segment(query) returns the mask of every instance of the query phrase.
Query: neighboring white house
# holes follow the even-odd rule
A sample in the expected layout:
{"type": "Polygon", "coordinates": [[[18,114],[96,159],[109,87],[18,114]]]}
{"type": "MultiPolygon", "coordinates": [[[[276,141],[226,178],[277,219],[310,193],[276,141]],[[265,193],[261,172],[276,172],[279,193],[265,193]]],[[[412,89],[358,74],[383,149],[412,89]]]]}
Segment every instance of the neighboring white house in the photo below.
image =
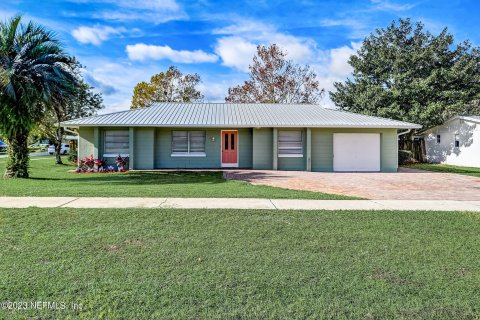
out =
{"type": "Polygon", "coordinates": [[[441,125],[427,130],[422,133],[424,137],[427,161],[433,163],[438,163],[461,166],[476,167],[480,167],[480,116],[455,116],[441,125]]]}

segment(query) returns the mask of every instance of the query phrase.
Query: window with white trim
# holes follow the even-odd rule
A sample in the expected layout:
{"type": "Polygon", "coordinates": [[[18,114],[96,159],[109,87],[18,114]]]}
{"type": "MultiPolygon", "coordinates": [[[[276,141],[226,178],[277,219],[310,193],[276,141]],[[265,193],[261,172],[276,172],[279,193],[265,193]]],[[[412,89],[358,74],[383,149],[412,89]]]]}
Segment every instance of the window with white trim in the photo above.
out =
{"type": "Polygon", "coordinates": [[[303,157],[303,131],[278,131],[278,157],[303,157]]]}
{"type": "Polygon", "coordinates": [[[171,149],[172,156],[205,156],[206,131],[172,131],[172,151],[171,149]]]}
{"type": "Polygon", "coordinates": [[[116,155],[121,154],[129,154],[129,130],[106,130],[104,133],[104,154],[112,154],[116,155]]]}
{"type": "Polygon", "coordinates": [[[441,143],[441,135],[437,135],[436,138],[436,143],[439,144],[441,143]]]}

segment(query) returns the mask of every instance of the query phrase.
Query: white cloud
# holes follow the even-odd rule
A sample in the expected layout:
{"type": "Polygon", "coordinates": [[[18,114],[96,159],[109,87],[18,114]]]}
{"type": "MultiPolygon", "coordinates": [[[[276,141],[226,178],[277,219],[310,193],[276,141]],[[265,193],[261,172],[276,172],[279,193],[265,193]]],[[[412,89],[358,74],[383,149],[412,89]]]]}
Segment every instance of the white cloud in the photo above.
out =
{"type": "Polygon", "coordinates": [[[108,26],[97,26],[93,27],[81,26],[71,32],[73,36],[77,41],[87,44],[90,43],[94,45],[99,45],[113,35],[118,35],[127,30],[124,28],[115,28],[108,26]]]}
{"type": "Polygon", "coordinates": [[[108,96],[117,93],[117,92],[116,88],[111,85],[96,78],[95,75],[90,72],[86,69],[83,69],[82,72],[84,80],[98,92],[101,92],[103,95],[108,96]]]}
{"type": "Polygon", "coordinates": [[[141,43],[133,45],[127,45],[126,50],[130,60],[144,61],[147,60],[158,60],[167,59],[177,63],[193,63],[216,62],[219,57],[214,54],[208,53],[202,50],[195,50],[191,51],[185,50],[175,50],[168,46],[163,46],[149,45],[141,43]]]}
{"type": "Polygon", "coordinates": [[[275,43],[287,52],[289,58],[299,63],[306,63],[314,57],[316,50],[316,43],[310,39],[301,37],[297,37],[279,32],[275,27],[258,22],[249,20],[245,20],[223,28],[214,30],[214,34],[225,35],[218,39],[215,48],[215,52],[221,57],[223,65],[235,68],[241,71],[248,71],[248,66],[251,62],[256,50],[256,45],[267,45],[275,43]]]}
{"type": "Polygon", "coordinates": [[[400,12],[409,10],[415,6],[415,4],[404,3],[400,4],[391,2],[392,1],[384,0],[371,0],[372,4],[374,4],[373,10],[387,11],[400,12]]]}
{"type": "Polygon", "coordinates": [[[251,63],[256,51],[256,45],[249,41],[244,38],[235,36],[226,37],[220,38],[217,42],[215,49],[216,54],[221,57],[223,65],[228,67],[232,67],[242,71],[248,71],[249,64],[251,63]]]}
{"type": "Polygon", "coordinates": [[[344,82],[352,72],[353,68],[348,63],[349,58],[360,48],[361,44],[360,42],[353,42],[348,46],[344,46],[324,51],[323,58],[312,64],[312,67],[315,71],[321,87],[325,89],[326,93],[325,97],[321,103],[326,107],[331,108],[335,108],[334,103],[329,99],[328,91],[335,91],[334,82],[344,82]]]}
{"type": "Polygon", "coordinates": [[[339,48],[335,48],[330,50],[330,57],[329,72],[334,75],[340,77],[345,77],[349,75],[353,70],[351,66],[348,63],[349,58],[356,53],[356,52],[360,47],[362,43],[356,42],[358,43],[352,42],[350,46],[343,46],[339,48]]]}
{"type": "Polygon", "coordinates": [[[186,18],[187,16],[179,4],[174,0],[143,0],[139,1],[123,0],[100,0],[103,2],[111,4],[114,9],[97,12],[94,16],[101,19],[122,21],[141,20],[156,24],[186,18]]]}
{"type": "Polygon", "coordinates": [[[96,87],[96,91],[101,92],[103,96],[105,108],[99,112],[103,114],[117,111],[128,110],[130,106],[134,86],[138,83],[150,79],[151,75],[155,73],[156,68],[151,65],[134,65],[124,61],[112,62],[110,58],[86,57],[81,59],[82,63],[87,67],[83,72],[87,81],[96,87]]]}
{"type": "Polygon", "coordinates": [[[228,83],[213,81],[215,82],[204,82],[199,84],[197,88],[204,96],[204,101],[207,102],[225,102],[224,98],[226,97],[228,90],[228,88],[232,85],[226,84],[228,83]]]}
{"type": "Polygon", "coordinates": [[[96,5],[94,11],[84,10],[81,12],[74,12],[66,10],[61,14],[68,16],[81,16],[90,18],[114,21],[145,21],[151,24],[157,24],[175,20],[184,19],[188,17],[181,6],[174,0],[143,0],[139,1],[125,0],[68,0],[80,4],[92,3],[96,5]],[[107,4],[107,6],[97,6],[99,4],[107,4]],[[105,7],[108,9],[103,9],[105,7]]]}
{"type": "Polygon", "coordinates": [[[100,110],[97,114],[105,114],[122,111],[129,110],[131,105],[131,99],[129,98],[124,98],[126,99],[122,99],[115,102],[106,104],[105,109],[100,110]]]}
{"type": "Polygon", "coordinates": [[[225,98],[228,94],[228,88],[236,86],[240,84],[246,79],[244,74],[239,75],[231,74],[227,75],[222,75],[208,76],[202,77],[202,82],[198,85],[198,89],[201,91],[204,96],[204,102],[225,102],[225,98]]]}
{"type": "Polygon", "coordinates": [[[343,18],[339,19],[323,19],[320,21],[320,25],[325,27],[340,26],[356,27],[357,28],[362,26],[361,22],[355,19],[347,18],[343,18]]]}
{"type": "Polygon", "coordinates": [[[369,5],[363,10],[353,10],[339,13],[337,17],[321,19],[320,22],[320,26],[325,27],[342,27],[350,30],[349,38],[355,40],[362,39],[369,35],[378,25],[374,22],[376,21],[375,16],[383,14],[380,12],[387,12],[396,15],[401,12],[407,11],[413,8],[417,4],[402,2],[404,3],[397,3],[390,0],[371,0],[369,5]]]}
{"type": "Polygon", "coordinates": [[[264,38],[266,34],[270,34],[276,32],[276,30],[273,26],[265,24],[261,22],[250,20],[242,20],[236,23],[222,28],[218,28],[212,31],[214,34],[227,35],[233,35],[231,34],[241,35],[250,38],[264,38]]]}
{"type": "Polygon", "coordinates": [[[351,18],[341,18],[339,19],[324,19],[320,21],[320,26],[327,27],[345,27],[351,30],[348,36],[351,39],[358,39],[363,38],[368,35],[371,31],[371,27],[367,25],[359,19],[351,18]]]}
{"type": "Polygon", "coordinates": [[[118,6],[128,8],[147,9],[151,10],[172,11],[177,11],[181,9],[177,2],[174,0],[144,0],[140,1],[122,0],[104,0],[105,2],[109,2],[114,3],[118,6]]]}

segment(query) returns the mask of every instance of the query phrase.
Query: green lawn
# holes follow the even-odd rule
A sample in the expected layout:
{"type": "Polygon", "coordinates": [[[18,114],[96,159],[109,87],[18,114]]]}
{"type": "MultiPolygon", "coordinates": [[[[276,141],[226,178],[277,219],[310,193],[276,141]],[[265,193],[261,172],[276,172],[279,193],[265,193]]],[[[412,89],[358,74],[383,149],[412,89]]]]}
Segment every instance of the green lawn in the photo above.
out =
{"type": "Polygon", "coordinates": [[[32,209],[0,209],[0,301],[50,301],[81,304],[82,310],[0,311],[0,319],[13,318],[64,319],[72,318],[97,319],[264,319],[268,318],[299,319],[479,319],[480,310],[480,214],[455,212],[290,211],[121,209],[32,209]]]}
{"type": "Polygon", "coordinates": [[[404,167],[422,170],[439,172],[452,173],[480,177],[480,168],[472,167],[452,166],[454,165],[437,164],[419,163],[417,164],[413,164],[404,166],[404,167]]]}
{"type": "MultiPolygon", "coordinates": [[[[351,197],[314,192],[300,191],[264,186],[257,186],[241,181],[224,180],[221,172],[136,172],[124,173],[80,174],[67,171],[74,169],[74,165],[54,165],[54,157],[31,157],[31,179],[8,180],[0,179],[0,196],[84,196],[107,197],[224,197],[247,198],[282,198],[305,199],[356,199],[351,197]]],[[[4,173],[6,158],[1,158],[0,163],[0,174],[4,173]]]]}

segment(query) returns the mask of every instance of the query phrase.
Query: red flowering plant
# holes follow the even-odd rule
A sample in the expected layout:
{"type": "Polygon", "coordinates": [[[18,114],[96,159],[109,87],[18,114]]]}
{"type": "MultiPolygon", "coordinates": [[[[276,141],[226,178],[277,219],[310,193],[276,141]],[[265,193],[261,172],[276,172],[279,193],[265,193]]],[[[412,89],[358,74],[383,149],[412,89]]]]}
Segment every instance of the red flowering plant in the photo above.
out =
{"type": "Polygon", "coordinates": [[[99,159],[95,159],[94,162],[95,166],[96,165],[98,173],[99,172],[104,172],[104,170],[105,162],[103,160],[99,159]]]}
{"type": "Polygon", "coordinates": [[[119,171],[125,171],[124,167],[125,167],[127,160],[126,156],[124,159],[120,154],[116,157],[115,162],[119,171]]]}
{"type": "Polygon", "coordinates": [[[77,162],[77,167],[75,171],[79,173],[88,172],[94,172],[95,159],[94,158],[92,154],[90,157],[87,157],[87,156],[83,159],[79,159],[77,162]]]}
{"type": "Polygon", "coordinates": [[[84,163],[89,169],[93,169],[95,164],[95,160],[92,154],[90,157],[86,156],[83,161],[84,161],[84,163]]]}
{"type": "MultiPolygon", "coordinates": [[[[74,172],[81,173],[92,173],[99,172],[97,173],[110,172],[114,172],[116,171],[114,167],[110,165],[107,165],[106,161],[102,159],[95,159],[92,154],[90,157],[87,156],[77,161],[77,167],[74,172]]],[[[119,155],[115,161],[117,165],[119,171],[125,171],[124,167],[127,161],[127,158],[123,158],[119,155]]]]}

